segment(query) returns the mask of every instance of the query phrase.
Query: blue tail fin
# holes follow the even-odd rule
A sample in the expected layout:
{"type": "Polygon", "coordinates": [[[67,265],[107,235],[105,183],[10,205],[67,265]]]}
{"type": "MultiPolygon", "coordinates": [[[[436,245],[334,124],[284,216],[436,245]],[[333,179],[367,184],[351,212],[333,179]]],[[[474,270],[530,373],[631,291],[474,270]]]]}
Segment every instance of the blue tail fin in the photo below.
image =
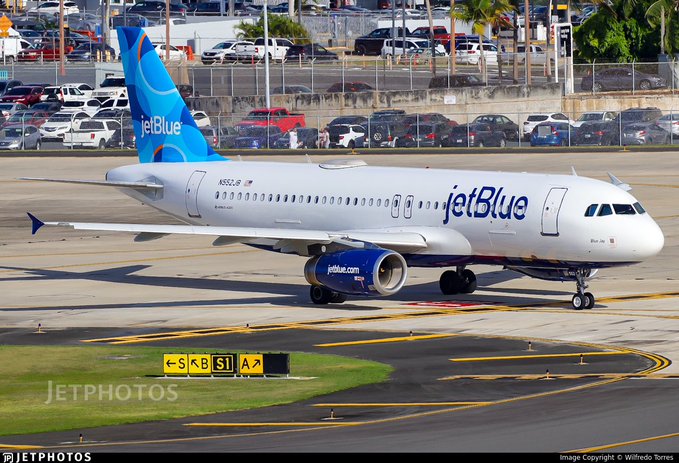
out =
{"type": "Polygon", "coordinates": [[[140,162],[200,162],[226,159],[214,151],[207,143],[195,122],[153,46],[141,28],[118,27],[117,30],[131,111],[140,162]]]}

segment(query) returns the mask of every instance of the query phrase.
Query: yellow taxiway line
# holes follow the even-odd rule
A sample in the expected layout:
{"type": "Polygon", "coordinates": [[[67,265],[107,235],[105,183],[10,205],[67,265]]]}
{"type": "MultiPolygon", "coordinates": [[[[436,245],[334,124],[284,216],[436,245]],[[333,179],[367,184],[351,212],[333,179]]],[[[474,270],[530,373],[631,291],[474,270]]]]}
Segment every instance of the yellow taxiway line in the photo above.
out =
{"type": "Polygon", "coordinates": [[[407,336],[386,338],[355,341],[341,342],[320,344],[316,344],[315,347],[321,347],[325,348],[334,347],[353,346],[386,343],[393,343],[414,341],[439,339],[453,337],[453,334],[434,334],[432,335],[425,335],[407,336]]]}
{"type": "Polygon", "coordinates": [[[613,448],[626,446],[655,441],[663,439],[679,437],[679,433],[672,433],[663,435],[622,442],[593,447],[582,449],[567,451],[563,453],[588,453],[611,449],[613,448]]]}
{"type": "Polygon", "coordinates": [[[634,354],[630,351],[620,350],[622,351],[602,352],[594,352],[572,353],[550,354],[519,355],[515,356],[476,357],[448,359],[452,362],[468,362],[491,361],[518,360],[549,358],[564,358],[585,356],[587,357],[598,356],[621,355],[634,354]]]}
{"type": "Polygon", "coordinates": [[[43,447],[35,445],[22,445],[2,444],[0,442],[0,450],[15,450],[19,451],[30,450],[39,449],[43,448],[43,447]]]}

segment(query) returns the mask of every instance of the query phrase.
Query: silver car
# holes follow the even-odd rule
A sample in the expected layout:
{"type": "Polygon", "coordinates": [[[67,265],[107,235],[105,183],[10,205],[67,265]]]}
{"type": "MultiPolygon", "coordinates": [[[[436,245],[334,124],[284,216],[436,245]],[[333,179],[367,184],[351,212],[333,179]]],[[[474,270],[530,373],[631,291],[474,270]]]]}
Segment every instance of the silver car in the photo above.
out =
{"type": "Polygon", "coordinates": [[[38,128],[32,125],[9,125],[0,130],[0,150],[14,150],[33,149],[40,150],[41,138],[38,128]]]}

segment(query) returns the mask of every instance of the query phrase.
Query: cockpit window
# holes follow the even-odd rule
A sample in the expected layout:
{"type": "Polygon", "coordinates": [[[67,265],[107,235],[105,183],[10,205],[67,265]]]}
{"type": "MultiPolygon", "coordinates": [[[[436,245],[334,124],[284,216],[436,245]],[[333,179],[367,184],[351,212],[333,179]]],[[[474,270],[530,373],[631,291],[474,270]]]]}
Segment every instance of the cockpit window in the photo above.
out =
{"type": "Polygon", "coordinates": [[[599,210],[598,216],[603,216],[612,215],[613,213],[613,211],[610,205],[608,204],[604,204],[600,207],[602,208],[599,210]]]}
{"type": "Polygon", "coordinates": [[[626,204],[613,204],[613,207],[616,214],[623,215],[632,215],[636,214],[635,210],[632,205],[626,204]]]}
{"type": "Polygon", "coordinates": [[[586,208],[585,217],[591,217],[595,215],[598,207],[598,204],[592,204],[586,208]]]}
{"type": "Polygon", "coordinates": [[[646,212],[639,202],[637,202],[633,204],[634,209],[640,214],[644,214],[646,212]]]}

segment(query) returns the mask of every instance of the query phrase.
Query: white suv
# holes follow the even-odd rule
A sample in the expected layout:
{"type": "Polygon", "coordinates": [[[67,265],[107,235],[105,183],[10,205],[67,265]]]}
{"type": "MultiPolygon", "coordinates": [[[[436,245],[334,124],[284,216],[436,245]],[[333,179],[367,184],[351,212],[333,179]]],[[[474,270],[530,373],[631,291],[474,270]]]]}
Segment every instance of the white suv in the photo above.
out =
{"type": "MultiPolygon", "coordinates": [[[[402,38],[390,39],[386,39],[381,50],[381,57],[386,58],[391,57],[392,53],[396,56],[407,54],[409,51],[417,49],[430,49],[431,45],[428,40],[419,38],[412,38],[406,37],[404,41],[402,38]]],[[[437,54],[445,55],[445,48],[440,44],[436,44],[436,50],[437,54]]]]}
{"type": "MultiPolygon", "coordinates": [[[[478,42],[465,42],[456,46],[456,62],[459,63],[475,65],[479,63],[480,57],[480,50],[478,42]]],[[[498,51],[496,46],[497,45],[483,42],[483,50],[485,62],[489,65],[497,65],[497,55],[498,51]]]]}
{"type": "Polygon", "coordinates": [[[526,121],[523,122],[522,132],[523,138],[526,141],[530,140],[532,130],[539,124],[545,122],[565,122],[571,125],[573,124],[573,121],[568,118],[565,114],[561,113],[544,113],[542,114],[532,114],[528,116],[526,121]]]}
{"type": "Polygon", "coordinates": [[[360,144],[362,147],[362,143],[359,143],[359,139],[364,138],[366,134],[365,128],[359,125],[351,124],[341,124],[337,125],[331,125],[329,128],[329,148],[336,148],[341,147],[353,149],[360,144]]]}

